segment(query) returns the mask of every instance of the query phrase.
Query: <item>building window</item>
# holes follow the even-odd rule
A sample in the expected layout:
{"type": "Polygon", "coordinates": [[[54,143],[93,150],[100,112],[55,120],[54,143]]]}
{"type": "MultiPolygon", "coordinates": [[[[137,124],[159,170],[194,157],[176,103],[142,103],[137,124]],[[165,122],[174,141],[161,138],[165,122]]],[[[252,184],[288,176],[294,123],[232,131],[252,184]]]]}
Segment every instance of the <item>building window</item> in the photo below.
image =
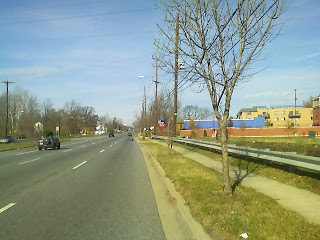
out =
{"type": "Polygon", "coordinates": [[[251,115],[251,112],[248,112],[247,115],[251,115]]]}
{"type": "Polygon", "coordinates": [[[313,117],[310,117],[310,120],[313,120],[313,117]]]}
{"type": "Polygon", "coordinates": [[[289,115],[293,116],[291,115],[293,115],[293,111],[289,111],[289,115]]]}
{"type": "Polygon", "coordinates": [[[280,120],[284,121],[287,119],[283,118],[280,120]]]}
{"type": "Polygon", "coordinates": [[[262,116],[266,116],[266,112],[261,113],[264,115],[262,116]]]}
{"type": "Polygon", "coordinates": [[[286,115],[284,114],[287,112],[283,111],[281,113],[282,115],[286,115]]]}
{"type": "Polygon", "coordinates": [[[278,118],[275,118],[275,121],[278,121],[278,118]]]}
{"type": "Polygon", "coordinates": [[[310,110],[310,114],[313,114],[313,110],[310,110]]]}
{"type": "Polygon", "coordinates": [[[275,111],[274,114],[277,115],[280,113],[277,111],[275,111]]]}

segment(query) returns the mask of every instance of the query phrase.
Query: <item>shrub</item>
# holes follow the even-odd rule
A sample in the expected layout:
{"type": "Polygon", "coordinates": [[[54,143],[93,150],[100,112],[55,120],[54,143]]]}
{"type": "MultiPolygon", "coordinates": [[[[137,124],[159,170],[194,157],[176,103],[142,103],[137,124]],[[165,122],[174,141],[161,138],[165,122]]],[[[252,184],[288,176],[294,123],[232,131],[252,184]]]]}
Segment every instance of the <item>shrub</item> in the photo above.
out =
{"type": "Polygon", "coordinates": [[[52,134],[54,133],[50,130],[46,130],[44,133],[44,136],[47,137],[54,135],[52,134]]]}
{"type": "Polygon", "coordinates": [[[196,137],[196,133],[193,131],[191,131],[191,138],[195,138],[196,137]]]}

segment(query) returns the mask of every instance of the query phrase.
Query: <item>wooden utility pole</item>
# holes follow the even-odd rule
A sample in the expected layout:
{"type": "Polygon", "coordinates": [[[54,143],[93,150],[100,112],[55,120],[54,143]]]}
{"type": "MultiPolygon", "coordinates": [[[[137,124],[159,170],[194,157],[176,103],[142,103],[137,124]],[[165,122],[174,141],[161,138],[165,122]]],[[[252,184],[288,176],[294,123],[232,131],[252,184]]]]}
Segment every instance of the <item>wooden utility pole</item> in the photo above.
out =
{"type": "Polygon", "coordinates": [[[158,90],[157,91],[158,85],[158,58],[156,57],[154,58],[156,62],[155,68],[156,70],[155,81],[152,81],[156,83],[155,88],[155,107],[154,124],[154,135],[156,135],[157,131],[156,133],[158,119],[157,115],[157,111],[158,107],[157,108],[158,102],[157,94],[158,90]]]}
{"type": "Polygon", "coordinates": [[[5,136],[8,136],[8,119],[9,113],[8,114],[9,105],[9,93],[8,95],[9,89],[9,84],[16,83],[14,82],[10,82],[7,80],[8,81],[3,81],[1,82],[6,84],[6,98],[7,96],[6,103],[6,123],[5,136]]]}
{"type": "Polygon", "coordinates": [[[175,35],[176,33],[175,42],[175,67],[174,78],[175,76],[174,83],[174,106],[173,125],[173,136],[176,136],[177,115],[178,109],[178,105],[177,101],[178,101],[177,97],[178,77],[178,69],[179,71],[178,59],[179,33],[179,13],[176,18],[176,24],[175,35]]]}

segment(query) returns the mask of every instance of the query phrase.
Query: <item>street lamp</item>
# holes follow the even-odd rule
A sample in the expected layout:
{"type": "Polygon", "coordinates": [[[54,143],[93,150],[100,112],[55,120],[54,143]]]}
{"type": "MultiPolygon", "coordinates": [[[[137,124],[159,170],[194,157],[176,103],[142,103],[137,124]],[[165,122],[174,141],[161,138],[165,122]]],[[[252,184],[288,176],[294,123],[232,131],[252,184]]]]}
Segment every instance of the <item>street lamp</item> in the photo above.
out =
{"type": "Polygon", "coordinates": [[[157,93],[158,83],[159,83],[156,79],[155,81],[151,81],[154,82],[156,84],[155,91],[155,112],[154,127],[154,135],[156,135],[156,130],[158,118],[157,120],[157,93]]]}
{"type": "Polygon", "coordinates": [[[70,117],[72,121],[72,129],[71,127],[73,133],[74,123],[74,117],[72,116],[70,117]]]}

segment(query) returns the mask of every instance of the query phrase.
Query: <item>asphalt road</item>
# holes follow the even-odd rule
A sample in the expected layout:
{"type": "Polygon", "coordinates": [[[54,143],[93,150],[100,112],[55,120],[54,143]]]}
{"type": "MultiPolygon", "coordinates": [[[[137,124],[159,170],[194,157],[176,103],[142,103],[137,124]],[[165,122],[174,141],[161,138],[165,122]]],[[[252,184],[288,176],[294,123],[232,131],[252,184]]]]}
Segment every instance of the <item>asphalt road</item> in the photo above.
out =
{"type": "Polygon", "coordinates": [[[39,151],[36,147],[4,152],[0,152],[0,239],[8,240],[13,239],[60,239],[90,239],[165,239],[164,232],[159,218],[154,196],[143,156],[136,141],[131,141],[132,137],[123,134],[113,137],[104,136],[76,139],[67,143],[61,143],[61,150],[45,150],[39,151]]]}

